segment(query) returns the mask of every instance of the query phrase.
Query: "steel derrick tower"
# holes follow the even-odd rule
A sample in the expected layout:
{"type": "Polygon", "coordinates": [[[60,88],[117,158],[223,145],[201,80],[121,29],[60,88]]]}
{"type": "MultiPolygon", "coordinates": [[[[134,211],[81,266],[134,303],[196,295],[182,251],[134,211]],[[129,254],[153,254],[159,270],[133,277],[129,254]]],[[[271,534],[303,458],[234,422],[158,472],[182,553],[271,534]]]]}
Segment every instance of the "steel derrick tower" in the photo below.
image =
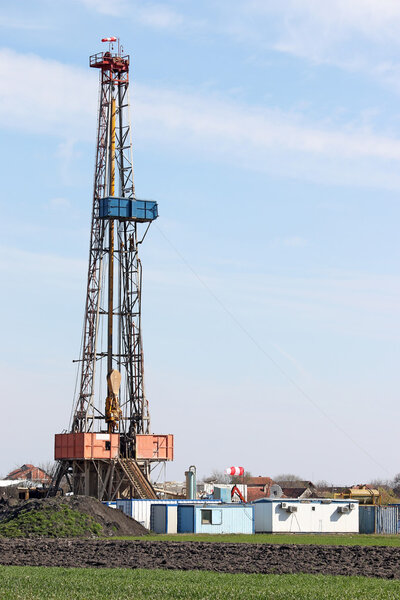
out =
{"type": "Polygon", "coordinates": [[[117,497],[156,497],[150,478],[151,463],[173,459],[173,435],[151,435],[149,407],[144,388],[144,367],[141,324],[142,267],[138,251],[151,223],[158,215],[157,202],[135,198],[128,89],[130,57],[124,54],[118,41],[118,51],[114,53],[113,38],[105,38],[110,43],[108,51],[98,53],[90,57],[90,67],[98,69],[100,80],[97,140],[87,288],[80,366],[79,392],[75,398],[69,432],[55,435],[55,458],[59,461],[56,475],[53,481],[53,494],[57,489],[62,478],[65,474],[74,493],[94,496],[101,500],[113,499],[117,497]]]}

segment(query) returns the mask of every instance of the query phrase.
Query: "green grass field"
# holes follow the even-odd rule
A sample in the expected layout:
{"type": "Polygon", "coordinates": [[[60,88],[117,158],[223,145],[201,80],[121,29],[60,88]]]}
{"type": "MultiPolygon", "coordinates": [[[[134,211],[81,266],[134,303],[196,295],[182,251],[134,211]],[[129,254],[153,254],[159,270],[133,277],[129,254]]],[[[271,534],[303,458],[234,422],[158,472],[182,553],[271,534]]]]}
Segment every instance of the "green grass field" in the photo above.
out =
{"type": "Polygon", "coordinates": [[[76,569],[33,567],[8,567],[0,566],[0,600],[140,600],[144,599],[205,600],[259,599],[290,600],[316,600],[339,599],[343,600],[396,599],[400,598],[400,581],[392,581],[357,577],[298,575],[273,575],[223,574],[195,571],[182,572],[178,571],[111,569],[76,569]]]}
{"type": "Polygon", "coordinates": [[[387,546],[400,547],[400,536],[396,535],[385,535],[339,534],[335,535],[317,534],[257,534],[253,535],[231,534],[227,535],[197,534],[158,535],[154,534],[143,537],[120,537],[115,539],[134,540],[173,541],[221,542],[232,543],[250,543],[273,544],[309,544],[344,545],[349,546],[353,545],[372,546],[387,546]]]}

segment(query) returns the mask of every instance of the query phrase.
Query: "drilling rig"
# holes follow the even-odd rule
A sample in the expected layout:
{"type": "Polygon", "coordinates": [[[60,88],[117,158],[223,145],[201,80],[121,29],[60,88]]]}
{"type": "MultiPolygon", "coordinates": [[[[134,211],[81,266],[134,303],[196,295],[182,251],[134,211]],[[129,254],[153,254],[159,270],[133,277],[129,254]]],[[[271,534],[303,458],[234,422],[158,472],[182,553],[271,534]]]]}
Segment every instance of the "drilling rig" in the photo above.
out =
{"type": "Polygon", "coordinates": [[[150,480],[150,473],[157,464],[173,459],[173,436],[169,434],[155,435],[150,433],[149,405],[145,393],[141,317],[142,265],[137,252],[151,224],[159,215],[156,201],[136,199],[135,195],[128,93],[130,57],[125,55],[117,38],[103,38],[103,42],[109,42],[108,51],[90,56],[89,65],[100,73],[97,141],[86,301],[79,370],[77,393],[74,399],[69,429],[65,433],[55,434],[55,458],[58,462],[50,493],[55,494],[64,475],[73,493],[91,496],[103,501],[118,498],[157,498],[150,480]],[[117,41],[117,52],[113,48],[117,41]]]}

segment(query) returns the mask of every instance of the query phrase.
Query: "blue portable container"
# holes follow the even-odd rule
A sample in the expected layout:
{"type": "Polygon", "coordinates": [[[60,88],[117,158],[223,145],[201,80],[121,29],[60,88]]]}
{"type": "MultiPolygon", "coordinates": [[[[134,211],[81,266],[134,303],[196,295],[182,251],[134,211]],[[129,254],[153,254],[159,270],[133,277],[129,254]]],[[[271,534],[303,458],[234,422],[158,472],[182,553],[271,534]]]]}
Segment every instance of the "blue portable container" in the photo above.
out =
{"type": "Polygon", "coordinates": [[[250,504],[229,503],[220,505],[206,504],[202,506],[198,505],[194,507],[195,516],[194,533],[215,534],[252,534],[255,530],[254,506],[250,504]]]}
{"type": "Polygon", "coordinates": [[[139,222],[150,222],[158,217],[158,207],[157,202],[148,200],[141,200],[116,197],[106,197],[99,200],[99,217],[103,219],[133,220],[139,222]]]}
{"type": "Polygon", "coordinates": [[[250,534],[254,533],[254,506],[249,504],[206,504],[186,505],[182,505],[178,506],[178,533],[209,533],[213,534],[230,533],[241,533],[250,534]]]}
{"type": "Polygon", "coordinates": [[[224,487],[215,485],[213,495],[214,499],[220,500],[224,503],[230,503],[231,501],[231,489],[229,488],[224,487]]]}

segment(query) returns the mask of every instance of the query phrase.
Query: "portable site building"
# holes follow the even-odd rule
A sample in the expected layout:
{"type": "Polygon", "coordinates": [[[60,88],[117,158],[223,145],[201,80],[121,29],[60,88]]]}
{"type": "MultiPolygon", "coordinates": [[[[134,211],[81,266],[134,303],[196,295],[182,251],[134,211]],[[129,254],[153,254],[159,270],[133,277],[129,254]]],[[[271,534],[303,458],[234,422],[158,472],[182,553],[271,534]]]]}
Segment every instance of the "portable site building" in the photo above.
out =
{"type": "Polygon", "coordinates": [[[178,517],[178,533],[232,534],[250,534],[254,533],[254,506],[249,504],[242,504],[232,503],[215,505],[217,504],[208,502],[203,504],[187,505],[180,504],[177,511],[178,517]]]}
{"type": "Polygon", "coordinates": [[[285,499],[262,499],[254,502],[255,512],[255,532],[273,533],[278,532],[303,533],[357,533],[359,529],[359,506],[357,501],[322,499],[307,499],[303,500],[285,499]]]}
{"type": "MultiPolygon", "coordinates": [[[[204,504],[203,500],[170,499],[165,500],[149,499],[131,499],[127,500],[121,499],[103,502],[111,508],[116,508],[123,511],[123,512],[143,525],[147,529],[151,529],[151,506],[158,504],[163,505],[198,504],[204,504]]],[[[221,500],[216,500],[208,502],[220,505],[221,500]]]]}

